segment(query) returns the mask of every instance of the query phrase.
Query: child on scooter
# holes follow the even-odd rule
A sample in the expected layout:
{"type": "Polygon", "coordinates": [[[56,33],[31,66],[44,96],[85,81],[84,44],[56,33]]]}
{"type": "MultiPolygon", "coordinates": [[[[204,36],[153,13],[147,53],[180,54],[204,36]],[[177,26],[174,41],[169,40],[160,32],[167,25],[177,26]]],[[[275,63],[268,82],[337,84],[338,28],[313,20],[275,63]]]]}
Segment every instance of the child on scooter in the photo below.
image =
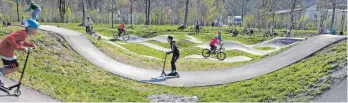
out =
{"type": "Polygon", "coordinates": [[[26,10],[23,11],[27,12],[31,10],[33,10],[33,12],[31,14],[31,19],[35,20],[39,19],[37,18],[38,14],[42,11],[41,10],[40,6],[36,4],[33,0],[28,0],[28,2],[27,2],[29,6],[26,10]]]}
{"type": "Polygon", "coordinates": [[[218,37],[214,37],[210,43],[211,44],[209,44],[211,48],[211,52],[212,50],[215,55],[215,51],[217,47],[216,48],[215,44],[221,45],[221,43],[219,41],[218,37]]]}
{"type": "MultiPolygon", "coordinates": [[[[19,65],[17,61],[17,58],[14,53],[15,50],[19,50],[27,52],[28,51],[27,47],[36,47],[36,45],[32,43],[26,42],[27,36],[34,36],[37,34],[39,26],[39,24],[36,20],[30,19],[29,18],[26,22],[25,26],[25,30],[21,30],[14,32],[10,34],[2,40],[1,39],[0,46],[0,57],[4,65],[4,67],[1,67],[0,70],[0,76],[5,76],[3,75],[9,74],[18,70],[18,67],[19,65]]],[[[3,84],[0,79],[0,85],[4,85],[3,84]]]]}
{"type": "Polygon", "coordinates": [[[172,71],[169,75],[168,73],[168,76],[175,76],[179,73],[176,72],[176,66],[175,64],[178,59],[180,55],[179,49],[178,49],[173,37],[172,36],[168,36],[168,42],[170,43],[171,51],[167,52],[167,54],[169,54],[173,53],[172,59],[171,61],[171,65],[172,71]]]}

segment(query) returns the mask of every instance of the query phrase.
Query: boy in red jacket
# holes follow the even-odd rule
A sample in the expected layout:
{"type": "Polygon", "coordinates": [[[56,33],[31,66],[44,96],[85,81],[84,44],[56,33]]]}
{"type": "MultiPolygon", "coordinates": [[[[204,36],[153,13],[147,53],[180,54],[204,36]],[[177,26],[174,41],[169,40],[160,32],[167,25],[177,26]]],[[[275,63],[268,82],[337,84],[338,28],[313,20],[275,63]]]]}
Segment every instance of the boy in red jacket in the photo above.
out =
{"type": "Polygon", "coordinates": [[[215,44],[221,45],[221,43],[219,41],[218,37],[214,37],[210,43],[211,51],[213,51],[214,54],[217,47],[216,48],[215,44]]]}
{"type": "Polygon", "coordinates": [[[119,31],[118,35],[120,38],[121,35],[120,34],[124,32],[125,32],[125,26],[122,22],[118,27],[118,31],[119,31]]]}
{"type": "MultiPolygon", "coordinates": [[[[26,22],[25,26],[25,30],[21,30],[11,33],[6,37],[2,40],[0,42],[0,57],[4,65],[4,67],[1,67],[0,70],[0,76],[2,76],[17,71],[19,65],[17,61],[17,58],[14,53],[15,50],[19,50],[27,52],[28,51],[27,47],[36,47],[36,45],[32,43],[26,42],[27,36],[34,36],[37,34],[39,26],[39,23],[36,21],[32,19],[28,19],[26,22]]],[[[3,84],[0,79],[0,85],[4,85],[3,84]]]]}

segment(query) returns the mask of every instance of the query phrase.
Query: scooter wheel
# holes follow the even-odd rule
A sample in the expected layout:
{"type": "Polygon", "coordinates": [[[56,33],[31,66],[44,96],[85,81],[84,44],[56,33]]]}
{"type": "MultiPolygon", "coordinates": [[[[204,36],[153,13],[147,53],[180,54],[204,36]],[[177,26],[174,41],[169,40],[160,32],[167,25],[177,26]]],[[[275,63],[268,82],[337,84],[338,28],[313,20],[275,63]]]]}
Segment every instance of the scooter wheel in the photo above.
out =
{"type": "Polygon", "coordinates": [[[16,96],[20,96],[21,95],[21,91],[17,89],[17,90],[14,91],[14,95],[16,96]]]}
{"type": "Polygon", "coordinates": [[[178,74],[175,75],[177,76],[175,77],[180,78],[180,75],[178,74]]]}

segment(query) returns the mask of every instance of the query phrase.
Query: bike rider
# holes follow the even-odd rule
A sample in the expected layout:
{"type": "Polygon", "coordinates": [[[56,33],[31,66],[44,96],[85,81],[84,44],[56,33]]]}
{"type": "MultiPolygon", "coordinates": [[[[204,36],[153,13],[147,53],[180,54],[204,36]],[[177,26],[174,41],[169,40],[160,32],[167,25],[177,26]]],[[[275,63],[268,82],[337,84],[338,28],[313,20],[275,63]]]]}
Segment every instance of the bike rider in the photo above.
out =
{"type": "Polygon", "coordinates": [[[118,32],[119,30],[118,36],[121,37],[121,33],[126,32],[126,28],[124,23],[121,23],[118,27],[118,32]]]}
{"type": "Polygon", "coordinates": [[[211,44],[209,44],[211,48],[211,52],[212,50],[214,55],[216,52],[217,47],[214,45],[217,44],[221,46],[222,45],[219,41],[218,37],[214,37],[210,43],[211,44]]]}

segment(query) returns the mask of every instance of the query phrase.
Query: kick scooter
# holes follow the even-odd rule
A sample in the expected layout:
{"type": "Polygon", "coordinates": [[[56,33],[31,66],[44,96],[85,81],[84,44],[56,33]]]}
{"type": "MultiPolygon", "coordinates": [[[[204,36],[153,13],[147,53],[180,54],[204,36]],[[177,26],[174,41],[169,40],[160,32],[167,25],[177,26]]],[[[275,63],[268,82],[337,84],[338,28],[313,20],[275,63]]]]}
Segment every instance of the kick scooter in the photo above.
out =
{"type": "Polygon", "coordinates": [[[25,71],[26,67],[29,57],[31,49],[29,47],[27,54],[25,62],[23,69],[21,73],[21,77],[20,78],[18,84],[16,84],[12,86],[8,87],[0,86],[0,88],[5,89],[9,94],[9,90],[10,91],[15,88],[17,89],[14,91],[14,95],[18,97],[19,95],[20,97],[21,93],[20,89],[22,81],[25,71]]]}
{"type": "Polygon", "coordinates": [[[168,54],[165,55],[164,65],[162,69],[161,77],[167,77],[165,76],[170,77],[175,77],[179,78],[180,76],[177,72],[175,76],[169,76],[169,75],[165,73],[165,69],[166,59],[168,54]]]}

